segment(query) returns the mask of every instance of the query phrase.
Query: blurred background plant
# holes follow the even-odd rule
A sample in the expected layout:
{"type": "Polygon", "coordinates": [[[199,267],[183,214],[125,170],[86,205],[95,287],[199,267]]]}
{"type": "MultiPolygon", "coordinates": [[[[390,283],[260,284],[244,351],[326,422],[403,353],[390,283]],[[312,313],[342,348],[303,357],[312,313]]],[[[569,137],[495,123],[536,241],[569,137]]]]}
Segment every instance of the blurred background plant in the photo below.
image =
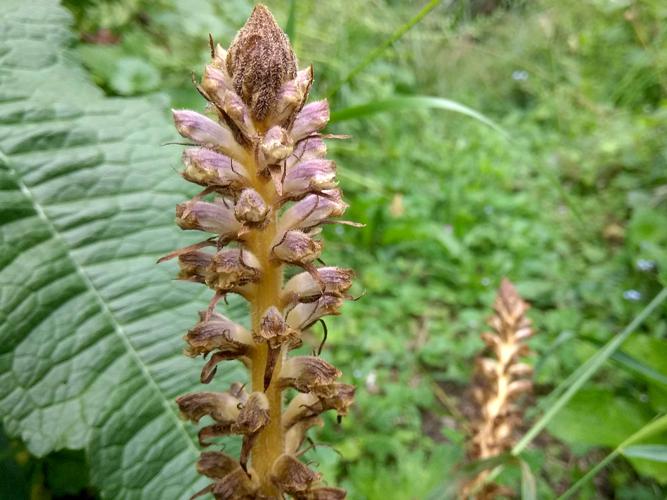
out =
{"type": "MultiPolygon", "coordinates": [[[[535,353],[535,409],[547,394],[635,317],[667,282],[667,4],[661,0],[504,0],[458,0],[420,4],[389,0],[276,2],[265,1],[290,33],[301,63],[316,66],[314,98],[328,96],[333,110],[348,121],[339,129],[353,138],[330,145],[351,208],[348,217],[368,225],[363,232],[330,229],[324,259],[357,269],[365,298],[347,306],[345,315],[329,322],[328,348],[334,361],[358,386],[356,406],[340,430],[330,421],[314,440],[331,445],[316,448],[308,457],[331,481],[348,489],[350,499],[422,499],[458,473],[465,451],[465,420],[456,412],[471,376],[472,360],[482,346],[479,335],[501,276],[509,276],[532,307],[530,315],[539,334],[530,342],[535,353]],[[472,118],[419,105],[370,116],[368,112],[385,109],[387,100],[418,96],[443,96],[484,113],[508,132],[509,138],[472,118]],[[374,50],[413,19],[425,4],[433,8],[349,81],[345,77],[374,50]]],[[[80,36],[75,48],[96,83],[110,95],[168,94],[172,107],[201,107],[188,74],[200,72],[208,55],[206,33],[227,42],[252,8],[247,0],[71,1],[63,2],[75,17],[74,29],[80,36]]],[[[662,304],[557,415],[523,456],[535,475],[537,497],[548,498],[564,492],[613,449],[667,408],[667,312],[662,304]]],[[[83,453],[58,452],[41,459],[31,458],[19,441],[5,440],[0,498],[95,497],[87,485],[83,453]]],[[[579,491],[582,498],[664,498],[667,473],[665,431],[650,439],[656,453],[614,461],[579,491]]],[[[520,469],[510,465],[500,473],[499,482],[516,486],[520,469]]]]}

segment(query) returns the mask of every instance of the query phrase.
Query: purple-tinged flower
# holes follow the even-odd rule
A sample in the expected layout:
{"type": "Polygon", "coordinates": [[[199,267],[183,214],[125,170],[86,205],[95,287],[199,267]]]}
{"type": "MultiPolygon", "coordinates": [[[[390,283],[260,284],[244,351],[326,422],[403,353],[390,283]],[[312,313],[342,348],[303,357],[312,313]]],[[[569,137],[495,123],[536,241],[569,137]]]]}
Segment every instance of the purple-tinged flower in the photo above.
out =
{"type": "Polygon", "coordinates": [[[236,141],[230,129],[223,125],[205,116],[190,110],[172,110],[174,121],[179,134],[209,149],[212,149],[228,156],[239,162],[243,162],[246,156],[244,150],[236,141]]]}
{"type": "Polygon", "coordinates": [[[177,205],[176,210],[176,221],[181,229],[206,231],[217,234],[226,239],[235,239],[242,227],[241,223],[236,218],[234,212],[234,207],[232,203],[222,198],[217,198],[212,203],[199,200],[191,200],[177,205]]]}
{"type": "Polygon", "coordinates": [[[205,68],[201,83],[202,89],[218,102],[222,102],[224,98],[224,94],[228,91],[233,90],[231,79],[224,67],[220,67],[215,64],[208,64],[205,68]]]}
{"type": "Polygon", "coordinates": [[[289,122],[296,111],[300,109],[307,96],[313,80],[313,75],[312,66],[311,67],[298,71],[296,77],[282,85],[281,89],[279,90],[272,117],[275,122],[282,124],[289,122]]]}
{"type": "Polygon", "coordinates": [[[294,145],[292,138],[285,129],[279,126],[274,126],[266,133],[260,144],[260,148],[264,156],[265,162],[267,166],[277,164],[291,155],[293,151],[294,145]]]}
{"type": "Polygon", "coordinates": [[[321,159],[325,158],[327,150],[326,145],[320,136],[312,136],[298,142],[294,148],[293,153],[286,159],[286,167],[288,170],[296,166],[301,162],[305,162],[310,160],[321,159]]]}
{"type": "Polygon", "coordinates": [[[313,159],[300,162],[292,168],[288,168],[285,177],[283,184],[283,197],[288,198],[297,199],[309,193],[314,193],[332,189],[337,186],[336,177],[336,165],[334,161],[321,159],[313,159]]]}
{"type": "Polygon", "coordinates": [[[187,180],[194,183],[205,186],[219,186],[222,188],[227,188],[231,191],[242,189],[250,184],[248,173],[245,168],[241,164],[229,157],[206,148],[187,148],[183,154],[183,161],[186,168],[182,175],[187,180]]]}
{"type": "Polygon", "coordinates": [[[323,191],[321,194],[310,194],[287,209],[282,216],[279,222],[279,232],[285,232],[291,229],[301,229],[307,231],[319,225],[333,217],[339,217],[345,212],[347,205],[342,199],[340,191],[336,189],[323,191]]]}
{"type": "Polygon", "coordinates": [[[308,103],[297,115],[291,130],[291,133],[295,140],[298,141],[319,131],[326,126],[330,118],[329,106],[326,100],[308,103]]]}
{"type": "Polygon", "coordinates": [[[229,90],[224,93],[220,106],[234,123],[246,138],[251,138],[257,135],[254,124],[250,116],[250,111],[240,97],[232,91],[229,90]]]}

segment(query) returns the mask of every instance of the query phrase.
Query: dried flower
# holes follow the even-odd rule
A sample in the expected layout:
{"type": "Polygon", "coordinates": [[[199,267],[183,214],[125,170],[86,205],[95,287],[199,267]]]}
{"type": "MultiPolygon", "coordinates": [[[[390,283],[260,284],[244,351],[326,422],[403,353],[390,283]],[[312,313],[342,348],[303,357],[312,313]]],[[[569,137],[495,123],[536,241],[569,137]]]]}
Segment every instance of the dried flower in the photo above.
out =
{"type": "Polygon", "coordinates": [[[345,416],[354,398],[354,387],[337,381],[342,372],[317,356],[289,356],[289,352],[303,343],[302,332],[326,315],[338,314],[351,286],[353,274],[349,269],[314,266],[323,248],[321,225],[335,221],[347,208],[337,187],[335,162],[326,159],[326,147],[320,132],[330,118],[327,101],[305,104],[313,79],[312,67],[297,72],[296,59],[287,39],[266,7],[258,5],[227,51],[212,44],[212,62],[206,66],[198,91],[209,101],[208,116],[184,109],[172,112],[178,133],[195,143],[183,152],[183,178],[204,188],[202,193],[176,207],[177,223],[182,229],[208,232],[207,239],[169,254],[160,261],[178,257],[181,270],[178,278],[207,285],[214,293],[208,309],[200,314],[200,321],[184,336],[187,356],[207,358],[201,373],[201,383],[211,383],[220,362],[239,359],[250,371],[251,386],[248,393],[241,384],[233,384],[227,392],[202,392],[183,395],[176,400],[183,417],[195,423],[207,416],[207,424],[198,432],[201,447],[214,447],[218,437],[236,434],[243,438],[239,460],[218,451],[203,451],[196,470],[215,481],[194,496],[211,493],[218,499],[278,499],[287,494],[302,500],[335,500],[345,498],[344,490],[322,486],[319,475],[299,460],[307,430],[322,423],[318,415],[331,409],[345,416]],[[252,319],[249,329],[216,312],[217,303],[228,293],[238,293],[249,302],[252,319]],[[303,271],[283,284],[285,265],[299,266],[303,271]],[[284,392],[296,390],[288,406],[283,410],[284,392]]]}
{"type": "MultiPolygon", "coordinates": [[[[519,396],[530,392],[532,385],[526,377],[532,373],[531,366],[520,361],[520,357],[528,354],[529,350],[524,341],[533,334],[531,322],[525,315],[529,306],[519,295],[510,281],[503,279],[494,304],[495,313],[488,322],[493,331],[481,334],[490,355],[477,357],[473,388],[473,395],[479,413],[472,423],[473,434],[469,442],[469,458],[474,460],[491,458],[509,450],[514,442],[514,432],[522,421],[521,407],[515,403],[519,396]]],[[[496,484],[484,484],[489,472],[484,470],[470,482],[463,486],[463,495],[474,493],[477,499],[492,499],[500,492],[496,484]]]]}

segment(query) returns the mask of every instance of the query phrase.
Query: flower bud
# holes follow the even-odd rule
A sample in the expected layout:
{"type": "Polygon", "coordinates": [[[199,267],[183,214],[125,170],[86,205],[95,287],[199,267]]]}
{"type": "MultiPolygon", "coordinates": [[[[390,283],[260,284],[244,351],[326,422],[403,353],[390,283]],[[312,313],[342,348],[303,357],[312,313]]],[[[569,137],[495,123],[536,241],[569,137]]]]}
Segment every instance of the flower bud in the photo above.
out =
{"type": "Polygon", "coordinates": [[[216,198],[212,203],[199,200],[191,200],[176,206],[176,221],[180,228],[186,230],[197,230],[215,233],[226,239],[233,239],[237,237],[238,233],[241,229],[241,225],[234,215],[234,207],[230,202],[220,198],[216,198]]]}
{"type": "Polygon", "coordinates": [[[329,106],[327,100],[322,100],[307,104],[297,115],[290,132],[296,142],[324,128],[330,119],[329,106]]]}
{"type": "Polygon", "coordinates": [[[240,163],[236,162],[229,157],[205,148],[187,148],[183,154],[183,161],[185,165],[185,170],[182,175],[188,181],[204,186],[219,186],[228,188],[233,191],[240,190],[249,185],[249,179],[246,169],[240,163]]]}
{"type": "Polygon", "coordinates": [[[207,284],[214,289],[224,291],[230,291],[243,285],[257,281],[260,276],[260,266],[259,262],[255,256],[247,250],[233,249],[218,251],[213,258],[209,268],[210,272],[207,277],[207,284]]]}
{"type": "Polygon", "coordinates": [[[245,328],[222,315],[217,313],[213,313],[210,320],[206,321],[200,321],[188,332],[184,338],[188,344],[185,352],[189,356],[196,356],[202,354],[207,354],[214,350],[238,352],[240,356],[246,354],[253,348],[253,342],[251,333],[245,328]]]}
{"type": "Polygon", "coordinates": [[[313,356],[298,356],[290,358],[284,363],[280,372],[280,383],[282,387],[292,387],[301,392],[308,392],[319,386],[332,384],[337,378],[341,376],[341,372],[332,365],[321,358],[313,356]]]}
{"type": "Polygon", "coordinates": [[[239,129],[246,137],[251,137],[256,135],[256,131],[248,109],[242,99],[234,92],[230,90],[226,90],[223,95],[220,106],[239,129]]]}
{"type": "Polygon", "coordinates": [[[297,230],[286,231],[278,243],[273,246],[272,251],[273,257],[286,263],[301,265],[311,262],[319,257],[323,246],[322,242],[314,240],[306,234],[297,230]]]}
{"type": "Polygon", "coordinates": [[[292,154],[294,145],[292,138],[285,129],[279,126],[275,126],[267,131],[261,142],[260,147],[265,159],[266,164],[269,165],[277,164],[288,157],[292,154]]]}
{"type": "Polygon", "coordinates": [[[224,424],[230,424],[236,421],[239,414],[238,404],[239,400],[227,392],[199,392],[197,393],[190,393],[179,397],[176,401],[183,416],[188,419],[196,423],[205,415],[209,416],[219,423],[224,424]]]}
{"type": "Polygon", "coordinates": [[[269,10],[262,5],[257,5],[244,26],[238,33],[228,49],[226,60],[226,68],[232,79],[234,90],[250,108],[253,116],[256,120],[262,120],[274,109],[281,86],[289,80],[295,78],[297,70],[296,59],[287,37],[278,25],[269,10]]]}
{"type": "MultiPolygon", "coordinates": [[[[212,97],[222,96],[227,90],[233,90],[232,81],[224,65],[220,66],[214,59],[212,64],[206,65],[202,78],[201,85],[202,89],[212,97]]],[[[221,51],[225,53],[226,57],[226,51],[218,45],[221,51]]]]}
{"type": "Polygon", "coordinates": [[[347,205],[342,201],[340,191],[335,189],[325,191],[320,195],[310,194],[290,207],[284,212],[279,222],[279,233],[291,229],[302,229],[307,231],[319,225],[331,217],[337,217],[341,215],[345,212],[347,205]]]}
{"type": "Polygon", "coordinates": [[[174,121],[179,134],[209,149],[213,149],[230,157],[238,161],[243,161],[245,157],[245,153],[243,149],[236,141],[231,130],[205,116],[190,110],[172,110],[174,121]]]}
{"type": "Polygon", "coordinates": [[[271,476],[273,482],[280,490],[292,495],[296,493],[307,491],[312,483],[319,480],[321,475],[311,470],[304,464],[299,461],[295,456],[287,454],[283,454],[277,458],[272,467],[271,476]]]}
{"type": "Polygon", "coordinates": [[[247,188],[241,192],[235,206],[234,211],[236,219],[243,224],[252,227],[261,227],[265,222],[270,210],[259,193],[253,189],[247,188]]]}
{"type": "Polygon", "coordinates": [[[285,198],[292,198],[297,199],[302,196],[309,193],[315,193],[335,188],[337,184],[336,179],[336,163],[330,160],[314,159],[300,162],[292,168],[288,168],[285,177],[283,184],[283,190],[285,198]]]}
{"type": "Polygon", "coordinates": [[[272,121],[283,124],[290,122],[295,112],[299,110],[306,98],[313,80],[313,75],[312,66],[303,70],[298,71],[296,77],[282,85],[278,93],[274,110],[271,115],[272,121]]]}
{"type": "Polygon", "coordinates": [[[338,315],[343,304],[343,298],[333,295],[323,295],[315,301],[307,303],[300,303],[291,309],[287,317],[287,323],[293,328],[299,330],[304,330],[310,326],[323,316],[328,315],[338,315]]]}

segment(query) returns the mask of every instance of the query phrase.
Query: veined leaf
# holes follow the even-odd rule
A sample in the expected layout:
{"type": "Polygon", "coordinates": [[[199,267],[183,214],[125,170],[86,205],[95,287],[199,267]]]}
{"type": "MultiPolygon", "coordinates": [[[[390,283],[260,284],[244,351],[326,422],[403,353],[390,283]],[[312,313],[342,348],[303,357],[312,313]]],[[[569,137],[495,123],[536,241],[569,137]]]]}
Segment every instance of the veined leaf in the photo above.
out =
{"type": "Polygon", "coordinates": [[[174,265],[156,266],[155,258],[192,241],[173,225],[173,207],[190,193],[175,171],[179,151],[158,146],[175,135],[160,102],[143,99],[107,99],[91,84],[66,47],[70,40],[68,14],[54,1],[7,0],[0,14],[0,318],[0,410],[7,433],[24,439],[31,452],[39,456],[61,448],[88,449],[93,480],[106,498],[182,498],[201,486],[193,466],[198,454],[191,430],[177,415],[174,397],[197,386],[199,365],[181,355],[183,332],[196,321],[196,310],[203,308],[208,296],[200,287],[173,281],[174,265]]]}

